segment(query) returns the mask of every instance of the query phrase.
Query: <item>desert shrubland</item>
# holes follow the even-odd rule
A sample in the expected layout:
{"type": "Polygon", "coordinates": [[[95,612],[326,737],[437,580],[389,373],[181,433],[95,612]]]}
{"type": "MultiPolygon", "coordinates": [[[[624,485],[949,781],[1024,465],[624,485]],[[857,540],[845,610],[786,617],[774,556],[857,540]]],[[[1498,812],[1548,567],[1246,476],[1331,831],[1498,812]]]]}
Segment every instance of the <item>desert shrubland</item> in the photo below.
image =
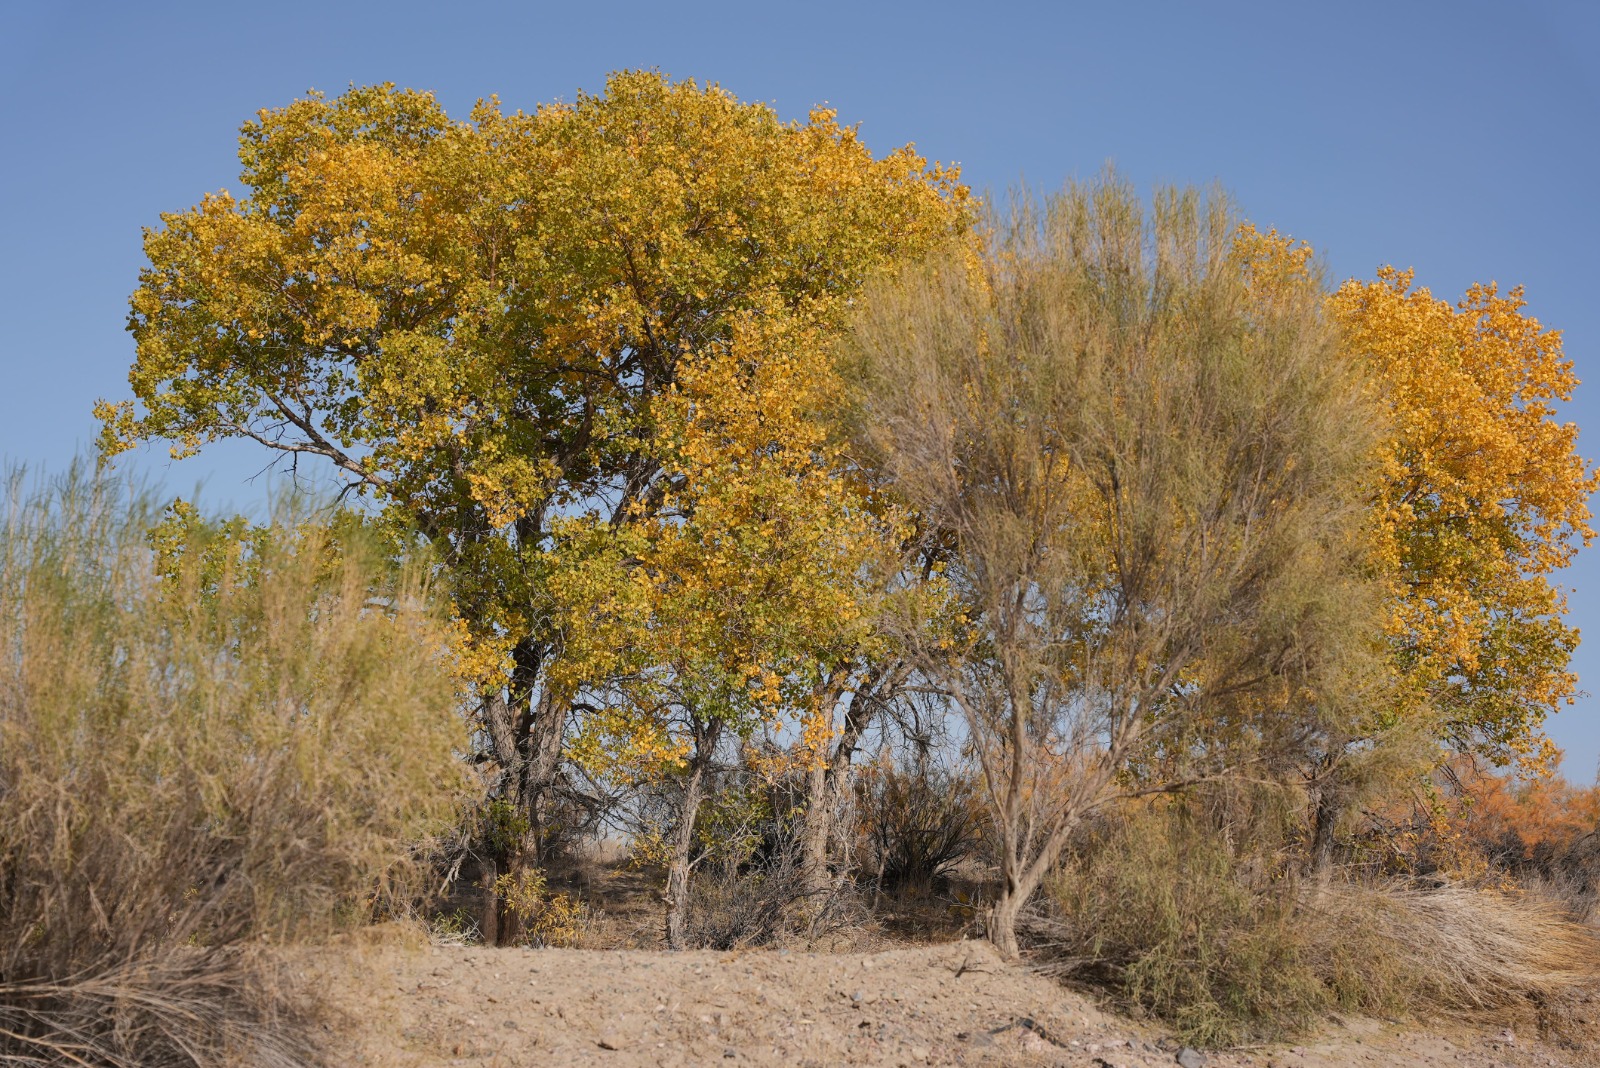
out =
{"type": "Polygon", "coordinates": [[[1118,174],[988,203],[907,147],[878,158],[828,109],[790,123],[717,87],[627,71],[569,105],[451,118],[432,95],[376,85],[263,111],[241,131],[242,190],[162,218],[132,302],[131,398],[100,403],[102,464],[149,440],[184,454],[233,438],[343,479],[339,506],[281,508],[263,523],[216,519],[81,472],[41,490],[10,484],[0,570],[0,1040],[48,1058],[122,1064],[306,1058],[299,1003],[262,953],[379,917],[419,918],[440,940],[581,947],[617,930],[580,854],[607,838],[648,900],[635,944],[732,948],[885,936],[885,918],[978,935],[1215,1044],[1301,1032],[1331,1009],[1555,1021],[1566,993],[1593,976],[1599,811],[1590,792],[1556,786],[1543,721],[1577,692],[1558,571],[1586,539],[1595,474],[1555,415],[1576,384],[1557,334],[1525,314],[1522,291],[1476,286],[1450,305],[1398,270],[1334,285],[1306,243],[1256,228],[1222,192],[1168,187],[1145,199],[1118,174]]]}

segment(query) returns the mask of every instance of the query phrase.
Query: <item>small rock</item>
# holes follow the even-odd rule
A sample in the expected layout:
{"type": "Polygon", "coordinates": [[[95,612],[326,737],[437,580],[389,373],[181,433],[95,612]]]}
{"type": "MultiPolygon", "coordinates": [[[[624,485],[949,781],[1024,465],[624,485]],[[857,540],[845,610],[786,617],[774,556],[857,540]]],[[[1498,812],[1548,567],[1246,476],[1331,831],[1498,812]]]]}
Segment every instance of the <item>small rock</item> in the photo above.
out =
{"type": "Polygon", "coordinates": [[[520,1027],[517,1022],[513,1020],[506,1020],[503,1026],[507,1029],[516,1030],[520,1027]]]}
{"type": "Polygon", "coordinates": [[[1514,1031],[1509,1028],[1500,1030],[1495,1037],[1495,1041],[1509,1045],[1516,1045],[1516,1037],[1514,1031]]]}
{"type": "Polygon", "coordinates": [[[1019,1042],[1025,1050],[1035,1053],[1043,1053],[1052,1049],[1051,1044],[1032,1030],[1023,1030],[1019,1036],[1019,1042]]]}
{"type": "Polygon", "coordinates": [[[722,1056],[726,1059],[732,1059],[737,1057],[737,1053],[735,1049],[729,1047],[724,1049],[722,1056]]]}
{"type": "Polygon", "coordinates": [[[619,1051],[622,1047],[622,1042],[616,1035],[604,1035],[596,1042],[600,1049],[611,1051],[619,1051]]]}
{"type": "Polygon", "coordinates": [[[1202,1068],[1206,1063],[1206,1058],[1200,1053],[1192,1048],[1184,1046],[1177,1053],[1175,1059],[1180,1068],[1202,1068]]]}

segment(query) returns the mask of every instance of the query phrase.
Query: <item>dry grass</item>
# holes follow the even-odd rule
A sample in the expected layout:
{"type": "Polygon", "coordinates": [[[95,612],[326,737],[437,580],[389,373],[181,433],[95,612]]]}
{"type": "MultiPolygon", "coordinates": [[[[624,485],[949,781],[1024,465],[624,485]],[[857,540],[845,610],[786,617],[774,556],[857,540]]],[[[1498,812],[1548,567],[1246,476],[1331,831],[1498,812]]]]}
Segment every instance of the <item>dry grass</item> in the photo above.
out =
{"type": "Polygon", "coordinates": [[[462,782],[441,636],[417,575],[389,570],[362,541],[304,522],[251,533],[238,525],[230,532],[179,515],[150,535],[155,510],[117,485],[76,475],[35,494],[11,480],[0,535],[0,1063],[127,1065],[290,1064],[316,1059],[295,1023],[301,1010],[250,947],[322,934],[369,914],[378,897],[403,883],[407,841],[454,813],[462,782]]]}
{"type": "Polygon", "coordinates": [[[1347,883],[1309,894],[1300,911],[1310,936],[1303,950],[1307,965],[1317,972],[1340,1002],[1366,1009],[1396,1004],[1414,1016],[1448,1015],[1486,1022],[1535,1020],[1543,1026],[1559,1028],[1562,1003],[1600,981],[1600,939],[1592,928],[1574,922],[1559,904],[1534,894],[1511,894],[1460,886],[1418,889],[1396,884],[1369,886],[1347,883]]]}
{"type": "Polygon", "coordinates": [[[1303,883],[1293,849],[1271,849],[1271,835],[1253,839],[1176,806],[1136,809],[1120,815],[1072,855],[1049,888],[1048,902],[1029,926],[1043,968],[1073,980],[1104,986],[1126,1003],[1166,1019],[1194,1044],[1217,1046],[1285,1038],[1308,1029],[1334,1008],[1386,1016],[1421,1018],[1451,1017],[1479,1023],[1536,1024],[1541,1030],[1566,1033],[1573,999],[1600,980],[1600,940],[1553,901],[1534,894],[1515,895],[1453,885],[1423,889],[1398,881],[1367,883],[1341,877],[1322,887],[1303,883]]]}
{"type": "Polygon", "coordinates": [[[0,1065],[92,1065],[119,1068],[247,1064],[261,1068],[296,1068],[318,1062],[318,1051],[308,1038],[314,1018],[303,998],[282,985],[273,961],[236,949],[151,947],[141,954],[101,954],[78,973],[58,979],[0,983],[0,1065]]]}

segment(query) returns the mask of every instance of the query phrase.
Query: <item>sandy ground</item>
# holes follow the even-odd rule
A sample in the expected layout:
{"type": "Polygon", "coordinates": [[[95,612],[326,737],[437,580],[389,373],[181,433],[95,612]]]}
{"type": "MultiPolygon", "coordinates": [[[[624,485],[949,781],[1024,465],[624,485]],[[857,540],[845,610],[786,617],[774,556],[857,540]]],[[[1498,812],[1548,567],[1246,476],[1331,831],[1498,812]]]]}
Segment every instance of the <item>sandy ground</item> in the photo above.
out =
{"type": "Polygon", "coordinates": [[[353,946],[305,964],[329,990],[331,1064],[386,1066],[470,1065],[479,1068],[567,1065],[634,1066],[1035,1065],[1134,1068],[1186,1064],[1186,1068],[1330,1068],[1407,1065],[1596,1067],[1600,1054],[1548,1046],[1508,1032],[1420,1029],[1367,1020],[1338,1021],[1298,1046],[1204,1053],[1182,1050],[1161,1029],[1102,1012],[1093,1001],[1021,966],[1004,964],[985,943],[958,943],[857,954],[757,951],[738,954],[384,945],[353,946]]]}

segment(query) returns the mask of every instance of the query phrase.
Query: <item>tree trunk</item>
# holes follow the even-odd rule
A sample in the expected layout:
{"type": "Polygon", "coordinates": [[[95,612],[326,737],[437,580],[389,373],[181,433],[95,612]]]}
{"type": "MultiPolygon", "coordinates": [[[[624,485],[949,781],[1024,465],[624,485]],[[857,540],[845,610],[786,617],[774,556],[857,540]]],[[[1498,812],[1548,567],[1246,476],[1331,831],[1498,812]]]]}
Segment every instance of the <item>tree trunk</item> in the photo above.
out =
{"type": "Polygon", "coordinates": [[[521,919],[504,908],[491,888],[496,876],[515,876],[548,862],[553,787],[559,771],[565,724],[565,710],[544,694],[536,704],[534,700],[548,648],[528,639],[513,649],[513,669],[504,689],[486,697],[482,715],[495,761],[501,768],[496,788],[490,793],[528,821],[528,830],[513,840],[505,840],[505,828],[500,828],[494,844],[483,843],[486,897],[480,927],[486,944],[511,944],[521,935],[521,919]]]}
{"type": "Polygon", "coordinates": [[[500,872],[499,866],[493,857],[485,857],[481,863],[480,886],[481,901],[479,923],[479,934],[485,946],[499,945],[500,929],[499,920],[500,916],[499,895],[495,885],[500,872]]]}
{"type": "Polygon", "coordinates": [[[824,896],[833,888],[829,873],[830,847],[834,838],[833,818],[850,775],[853,757],[861,738],[888,696],[906,678],[906,669],[900,663],[869,669],[851,696],[845,710],[843,725],[826,764],[812,769],[807,782],[807,804],[802,831],[802,868],[807,895],[824,896]]]}
{"type": "Polygon", "coordinates": [[[1024,863],[1018,847],[1023,837],[1007,835],[1001,859],[1003,890],[988,916],[988,937],[1005,959],[1014,960],[1019,956],[1019,945],[1016,932],[1016,924],[1022,910],[1038,889],[1047,873],[1054,869],[1079,818],[1074,811],[1059,816],[1055,827],[1037,844],[1032,860],[1024,863]]]}
{"type": "Polygon", "coordinates": [[[1023,888],[1018,886],[1012,878],[1007,877],[1000,896],[990,911],[988,919],[988,938],[1006,960],[1015,960],[1020,955],[1016,932],[1016,923],[1022,906],[1031,895],[1033,887],[1023,888]]]}
{"type": "Polygon", "coordinates": [[[665,894],[666,910],[666,938],[670,950],[686,949],[686,928],[691,854],[696,817],[702,797],[706,758],[698,751],[693,758],[693,765],[683,787],[682,806],[674,833],[665,894]]]}
{"type": "Polygon", "coordinates": [[[829,843],[833,813],[834,791],[828,767],[820,764],[809,769],[807,784],[807,800],[802,827],[801,855],[803,883],[808,899],[818,900],[827,894],[832,886],[829,871],[829,843]]]}
{"type": "Polygon", "coordinates": [[[1331,878],[1334,869],[1336,856],[1336,830],[1342,816],[1344,807],[1342,793],[1332,781],[1324,780],[1317,790],[1311,847],[1310,872],[1319,884],[1326,885],[1331,878]]]}
{"type": "Polygon", "coordinates": [[[1332,754],[1320,760],[1312,784],[1312,795],[1314,806],[1308,870],[1318,884],[1325,886],[1331,878],[1337,857],[1336,833],[1348,801],[1348,792],[1340,774],[1340,767],[1332,754]]]}
{"type": "Polygon", "coordinates": [[[531,829],[529,859],[536,863],[548,863],[560,837],[556,823],[557,816],[553,790],[560,770],[567,711],[545,693],[531,710],[523,748],[522,778],[520,792],[531,829]]]}

